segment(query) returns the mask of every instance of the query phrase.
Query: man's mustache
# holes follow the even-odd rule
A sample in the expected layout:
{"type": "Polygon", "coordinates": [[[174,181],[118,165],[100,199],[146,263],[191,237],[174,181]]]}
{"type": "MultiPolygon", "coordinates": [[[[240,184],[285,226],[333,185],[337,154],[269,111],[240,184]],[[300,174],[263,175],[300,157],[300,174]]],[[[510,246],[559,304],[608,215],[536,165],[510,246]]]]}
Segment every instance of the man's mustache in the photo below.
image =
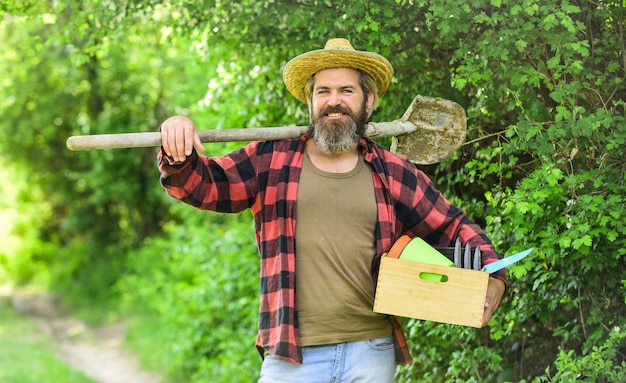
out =
{"type": "Polygon", "coordinates": [[[340,113],[348,115],[352,118],[352,111],[348,108],[347,108],[340,106],[336,106],[334,107],[330,106],[325,108],[320,111],[320,115],[326,115],[334,113],[340,113]]]}

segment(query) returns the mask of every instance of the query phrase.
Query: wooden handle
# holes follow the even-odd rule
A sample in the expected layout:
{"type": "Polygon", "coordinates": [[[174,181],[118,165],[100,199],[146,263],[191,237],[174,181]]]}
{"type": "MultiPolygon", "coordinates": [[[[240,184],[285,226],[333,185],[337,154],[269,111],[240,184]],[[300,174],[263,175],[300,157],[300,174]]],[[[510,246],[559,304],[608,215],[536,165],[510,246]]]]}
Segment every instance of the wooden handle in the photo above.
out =
{"type": "MultiPolygon", "coordinates": [[[[144,132],[142,133],[130,133],[89,135],[73,136],[68,138],[66,144],[67,148],[74,151],[83,150],[126,148],[153,147],[161,146],[161,132],[144,132]]],[[[307,127],[301,126],[292,126],[289,127],[255,128],[241,129],[215,130],[203,130],[198,132],[200,138],[203,143],[214,142],[228,142],[243,141],[266,140],[274,140],[298,137],[306,131],[307,127]]]]}
{"type": "MultiPolygon", "coordinates": [[[[125,148],[154,147],[161,146],[161,132],[145,132],[143,133],[128,133],[73,136],[68,138],[66,144],[67,148],[73,151],[102,149],[125,148]]],[[[299,137],[308,130],[308,126],[290,126],[288,127],[248,128],[217,130],[204,130],[198,131],[199,137],[203,143],[216,142],[259,141],[276,140],[299,137]]],[[[373,137],[392,136],[409,133],[415,130],[415,126],[411,122],[399,121],[376,123],[370,123],[366,132],[368,136],[373,137]]]]}

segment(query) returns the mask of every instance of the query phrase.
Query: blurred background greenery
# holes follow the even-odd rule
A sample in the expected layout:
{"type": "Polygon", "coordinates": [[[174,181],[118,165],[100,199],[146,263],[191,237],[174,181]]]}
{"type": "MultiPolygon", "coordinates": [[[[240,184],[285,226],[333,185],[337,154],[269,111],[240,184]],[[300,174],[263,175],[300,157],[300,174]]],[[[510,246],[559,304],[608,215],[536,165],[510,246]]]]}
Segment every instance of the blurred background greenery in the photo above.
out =
{"type": "MultiPolygon", "coordinates": [[[[509,269],[510,287],[504,302],[488,328],[480,330],[412,320],[406,323],[415,362],[398,370],[397,382],[565,381],[626,382],[625,264],[626,240],[626,134],[625,107],[626,41],[624,37],[626,4],[623,0],[575,1],[503,0],[390,0],[341,2],[328,0],[205,1],[183,0],[3,1],[0,5],[0,172],[0,281],[16,286],[34,286],[60,294],[66,307],[94,321],[125,316],[134,318],[128,338],[147,364],[167,373],[175,382],[254,382],[261,362],[254,347],[258,296],[258,265],[251,214],[227,215],[200,212],[169,199],[159,185],[154,148],[70,152],[64,142],[70,135],[154,131],[170,114],[189,114],[201,130],[307,124],[306,110],[283,88],[282,66],[296,54],[322,47],[328,38],[347,37],[358,50],[374,50],[389,58],[395,69],[395,80],[372,119],[379,121],[398,119],[416,94],[452,99],[467,108],[469,130],[466,144],[444,163],[421,167],[453,202],[486,228],[501,253],[509,254],[532,246],[537,250],[525,260],[509,269]]],[[[224,154],[242,144],[206,144],[210,155],[224,154]]]]}

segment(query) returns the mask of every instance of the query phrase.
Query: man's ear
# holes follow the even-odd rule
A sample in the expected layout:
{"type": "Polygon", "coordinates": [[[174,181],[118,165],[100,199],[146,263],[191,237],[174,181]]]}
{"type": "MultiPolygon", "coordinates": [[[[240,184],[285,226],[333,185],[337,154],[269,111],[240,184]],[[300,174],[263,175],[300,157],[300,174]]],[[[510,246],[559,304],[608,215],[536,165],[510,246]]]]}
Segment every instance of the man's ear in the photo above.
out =
{"type": "Polygon", "coordinates": [[[366,105],[367,108],[367,112],[371,114],[372,110],[372,106],[374,102],[375,97],[373,92],[369,92],[368,95],[368,97],[366,105]]]}

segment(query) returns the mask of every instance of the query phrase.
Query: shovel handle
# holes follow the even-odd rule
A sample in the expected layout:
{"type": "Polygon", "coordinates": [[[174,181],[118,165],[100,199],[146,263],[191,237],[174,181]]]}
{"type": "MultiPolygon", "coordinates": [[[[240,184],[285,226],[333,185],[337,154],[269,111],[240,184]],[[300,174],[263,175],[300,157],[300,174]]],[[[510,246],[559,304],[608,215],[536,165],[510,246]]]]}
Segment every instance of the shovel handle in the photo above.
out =
{"type": "MultiPolygon", "coordinates": [[[[87,135],[72,136],[68,138],[66,144],[67,148],[74,151],[83,150],[126,148],[155,147],[161,146],[162,141],[160,132],[144,132],[140,133],[130,133],[87,135]]],[[[204,130],[198,131],[198,135],[203,143],[214,142],[220,142],[264,140],[273,140],[297,137],[306,131],[306,127],[296,126],[286,127],[237,129],[217,130],[204,130]]]]}
{"type": "MultiPolygon", "coordinates": [[[[124,148],[156,147],[161,146],[161,132],[143,132],[139,133],[105,134],[72,136],[67,139],[66,144],[67,148],[73,151],[86,150],[124,148]]],[[[287,127],[247,128],[216,130],[203,130],[197,131],[202,143],[217,142],[258,141],[278,140],[299,137],[308,130],[308,126],[289,126],[287,127]]],[[[369,137],[379,137],[397,135],[413,132],[417,128],[411,122],[397,120],[392,122],[369,123],[366,133],[369,137]]]]}

